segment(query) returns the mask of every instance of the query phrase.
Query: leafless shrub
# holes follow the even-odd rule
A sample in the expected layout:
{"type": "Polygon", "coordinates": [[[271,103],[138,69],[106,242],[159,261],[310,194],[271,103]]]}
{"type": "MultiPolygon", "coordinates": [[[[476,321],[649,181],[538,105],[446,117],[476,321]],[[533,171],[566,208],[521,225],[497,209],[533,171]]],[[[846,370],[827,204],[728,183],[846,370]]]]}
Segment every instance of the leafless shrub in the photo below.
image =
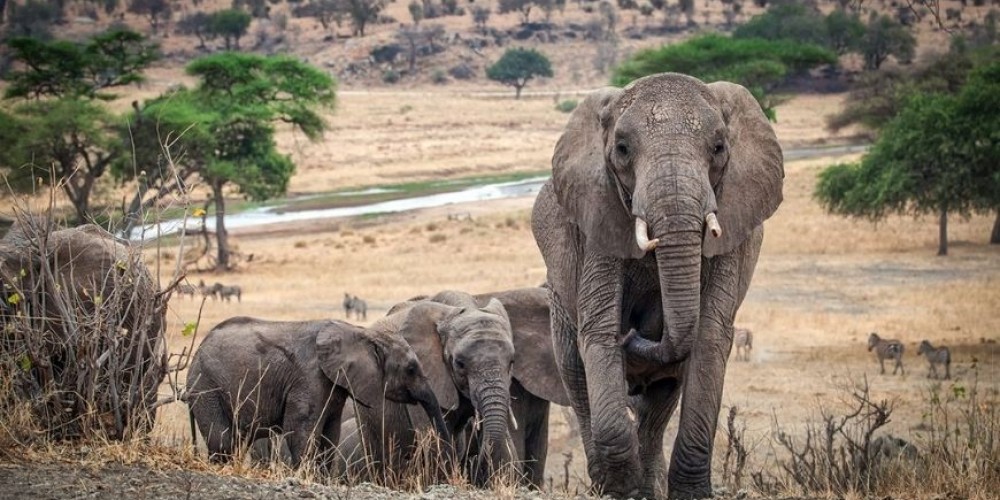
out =
{"type": "Polygon", "coordinates": [[[746,444],[746,426],[744,422],[737,423],[738,411],[737,406],[731,406],[728,414],[726,431],[727,446],[723,464],[723,479],[729,487],[735,490],[741,489],[747,460],[749,453],[746,444]]]}
{"type": "Polygon", "coordinates": [[[162,292],[142,260],[140,248],[123,243],[96,225],[56,230],[50,214],[39,218],[21,211],[13,229],[0,241],[0,281],[3,287],[0,309],[0,382],[6,390],[0,393],[0,422],[30,415],[31,426],[6,428],[8,436],[23,445],[37,438],[69,439],[97,437],[119,440],[146,434],[154,425],[158,388],[168,369],[164,332],[166,303],[177,281],[162,292]]]}

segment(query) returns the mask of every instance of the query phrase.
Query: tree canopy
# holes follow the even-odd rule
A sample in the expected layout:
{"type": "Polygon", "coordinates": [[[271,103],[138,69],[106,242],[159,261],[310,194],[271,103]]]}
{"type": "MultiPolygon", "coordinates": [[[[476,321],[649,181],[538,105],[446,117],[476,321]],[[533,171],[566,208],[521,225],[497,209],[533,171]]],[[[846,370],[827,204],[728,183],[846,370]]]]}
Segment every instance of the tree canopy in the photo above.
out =
{"type": "Polygon", "coordinates": [[[769,94],[790,75],[803,72],[817,66],[837,63],[836,53],[819,46],[793,42],[785,40],[769,40],[757,38],[737,39],[712,34],[694,38],[684,42],[641,51],[615,69],[612,78],[612,84],[622,86],[640,77],[663,72],[674,72],[688,74],[706,82],[729,81],[743,85],[755,96],[769,118],[774,119],[774,100],[769,94]]]}
{"type": "Polygon", "coordinates": [[[187,73],[200,79],[197,88],[174,91],[151,101],[131,116],[132,131],[122,130],[127,149],[135,154],[116,164],[116,175],[121,180],[138,182],[141,188],[130,204],[129,225],[135,225],[142,212],[163,197],[183,189],[195,174],[211,188],[215,207],[218,252],[216,266],[220,271],[230,268],[229,249],[224,222],[226,186],[233,185],[242,196],[252,200],[264,200],[284,193],[295,167],[291,159],[278,151],[274,136],[276,123],[289,124],[312,140],[318,139],[326,126],[316,107],[332,107],[335,99],[335,82],[324,72],[286,56],[265,57],[251,54],[223,53],[197,59],[188,65],[187,73]]]}
{"type": "Polygon", "coordinates": [[[536,77],[551,77],[553,74],[550,61],[541,53],[533,49],[515,48],[507,49],[499,60],[488,68],[486,73],[488,78],[506,85],[515,87],[516,99],[520,97],[521,91],[528,81],[536,77]]]}
{"type": "MultiPolygon", "coordinates": [[[[1000,208],[1000,169],[996,169],[996,159],[1000,157],[1000,119],[995,111],[1000,108],[1000,62],[992,62],[973,71],[968,81],[957,95],[919,93],[911,96],[899,114],[885,125],[878,140],[858,164],[835,165],[821,172],[814,195],[829,212],[844,215],[879,220],[892,213],[938,214],[940,227],[939,255],[947,255],[947,218],[949,214],[969,215],[972,211],[995,212],[1000,208]]],[[[1000,211],[990,241],[1000,244],[1000,211]]]]}

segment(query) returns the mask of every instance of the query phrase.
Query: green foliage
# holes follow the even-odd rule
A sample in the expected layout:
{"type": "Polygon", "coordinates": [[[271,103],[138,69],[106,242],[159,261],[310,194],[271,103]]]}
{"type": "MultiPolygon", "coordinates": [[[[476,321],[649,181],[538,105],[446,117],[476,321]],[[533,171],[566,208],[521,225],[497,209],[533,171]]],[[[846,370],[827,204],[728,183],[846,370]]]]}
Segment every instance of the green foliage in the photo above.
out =
{"type": "MultiPolygon", "coordinates": [[[[264,56],[236,53],[222,53],[199,58],[188,65],[187,72],[201,81],[194,90],[183,89],[158,97],[131,116],[131,130],[122,129],[120,133],[132,154],[116,166],[115,175],[123,181],[140,181],[140,196],[132,202],[127,219],[134,222],[140,210],[153,204],[162,196],[182,187],[188,177],[197,174],[211,187],[217,204],[222,203],[222,188],[234,183],[241,194],[250,200],[264,200],[284,193],[295,167],[290,158],[278,152],[274,136],[274,123],[288,123],[312,140],[318,140],[326,126],[316,108],[323,107],[332,108],[335,100],[335,82],[325,73],[288,56],[264,56]]],[[[228,258],[221,255],[229,252],[220,236],[220,266],[227,267],[228,258]]]]}
{"type": "Polygon", "coordinates": [[[343,0],[345,9],[351,20],[354,30],[354,34],[358,36],[364,36],[364,32],[365,28],[368,24],[377,20],[379,14],[384,8],[386,4],[386,0],[343,0]]]}
{"type": "Polygon", "coordinates": [[[117,121],[94,101],[72,97],[31,101],[17,105],[9,112],[0,110],[0,139],[4,146],[0,150],[0,165],[5,181],[14,189],[23,192],[33,192],[41,185],[57,181],[73,205],[80,220],[87,220],[90,215],[90,196],[97,180],[105,174],[111,162],[122,154],[122,146],[113,131],[117,121]],[[62,182],[72,177],[73,182],[62,182]]]}
{"type": "Polygon", "coordinates": [[[578,106],[578,101],[574,99],[569,99],[558,102],[555,107],[558,111],[565,113],[569,113],[573,111],[578,106]]]}
{"type": "Polygon", "coordinates": [[[414,0],[408,5],[408,9],[414,24],[418,24],[424,17],[424,11],[423,4],[415,0],[414,0]]]}
{"type": "Polygon", "coordinates": [[[924,63],[911,69],[899,68],[884,68],[880,71],[864,73],[852,87],[843,110],[829,119],[828,126],[831,130],[837,130],[852,124],[859,124],[875,133],[902,110],[908,97],[916,93],[938,93],[957,94],[966,81],[970,72],[975,66],[998,58],[1000,51],[996,46],[969,48],[963,39],[957,38],[948,53],[929,56],[924,63]]]}
{"type": "Polygon", "coordinates": [[[177,28],[180,33],[186,35],[195,35],[199,40],[199,47],[205,48],[205,42],[212,39],[216,38],[217,34],[212,28],[213,15],[202,11],[197,11],[184,16],[177,22],[177,28]]]}
{"type": "Polygon", "coordinates": [[[337,0],[312,0],[308,2],[295,5],[292,9],[292,14],[297,17],[312,17],[316,19],[324,29],[329,29],[331,25],[335,24],[339,27],[342,21],[343,13],[341,3],[337,0]]]}
{"type": "Polygon", "coordinates": [[[503,14],[513,12],[520,12],[522,24],[527,24],[530,20],[530,12],[537,2],[534,0],[499,0],[497,7],[498,13],[503,14]]]}
{"type": "Polygon", "coordinates": [[[239,41],[246,33],[252,20],[251,15],[241,10],[235,9],[225,9],[212,14],[209,27],[210,31],[216,35],[224,39],[226,50],[240,50],[239,41]]]}
{"type": "Polygon", "coordinates": [[[488,78],[506,85],[516,87],[516,97],[519,98],[522,88],[532,79],[536,77],[551,77],[553,74],[550,61],[541,53],[533,49],[515,48],[507,49],[499,60],[488,68],[486,73],[488,78]]]}
{"type": "Polygon", "coordinates": [[[824,18],[824,26],[826,37],[826,46],[841,55],[859,51],[866,31],[866,27],[857,16],[841,9],[836,9],[824,18]]]}
{"type": "Polygon", "coordinates": [[[382,77],[382,82],[389,84],[394,84],[399,82],[401,78],[400,72],[392,69],[388,69],[383,72],[382,77]]]}
{"type": "Polygon", "coordinates": [[[908,29],[893,18],[886,15],[879,16],[874,14],[869,20],[865,34],[861,41],[861,50],[864,57],[866,70],[878,70],[888,57],[892,56],[901,63],[909,63],[914,58],[916,43],[916,39],[908,29]]]}
{"type": "Polygon", "coordinates": [[[835,165],[821,173],[814,195],[826,209],[832,213],[878,220],[892,213],[956,213],[967,217],[972,211],[996,211],[1000,205],[1000,177],[995,159],[1000,157],[1000,117],[995,111],[1000,108],[1000,62],[995,61],[977,68],[957,95],[917,93],[909,98],[900,113],[886,124],[878,140],[858,165],[835,165]]]}
{"type": "Polygon", "coordinates": [[[755,16],[744,24],[737,27],[733,33],[733,38],[760,38],[770,40],[789,40],[816,45],[826,45],[826,31],[823,16],[817,9],[793,2],[773,6],[760,15],[755,16]]]}
{"type": "Polygon", "coordinates": [[[82,45],[66,41],[44,41],[30,37],[18,37],[8,41],[12,57],[23,69],[10,72],[5,78],[11,83],[5,92],[5,98],[22,98],[61,97],[65,96],[95,98],[114,97],[99,93],[102,89],[142,82],[142,71],[158,58],[155,45],[147,43],[142,35],[126,30],[113,30],[98,35],[82,45]]]}
{"type": "Polygon", "coordinates": [[[758,38],[736,39],[714,34],[697,37],[684,42],[641,51],[614,70],[612,84],[622,86],[640,77],[663,72],[674,72],[688,74],[706,82],[729,81],[743,85],[755,96],[769,118],[773,119],[773,100],[768,94],[790,74],[800,73],[817,66],[837,63],[836,54],[819,46],[799,43],[786,40],[767,40],[758,38]]]}

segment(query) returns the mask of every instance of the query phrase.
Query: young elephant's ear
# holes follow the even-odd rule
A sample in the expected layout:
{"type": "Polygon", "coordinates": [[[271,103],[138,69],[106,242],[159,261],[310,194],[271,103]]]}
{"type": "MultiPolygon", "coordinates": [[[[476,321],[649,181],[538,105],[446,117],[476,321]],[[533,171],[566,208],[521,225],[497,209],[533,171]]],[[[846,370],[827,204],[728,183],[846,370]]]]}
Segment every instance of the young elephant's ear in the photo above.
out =
{"type": "Polygon", "coordinates": [[[588,95],[575,109],[555,147],[552,159],[552,185],[559,205],[568,217],[585,235],[588,248],[601,254],[624,258],[641,258],[644,253],[635,243],[633,217],[626,211],[623,199],[606,165],[605,140],[607,129],[614,126],[610,117],[622,91],[616,88],[603,88],[588,95]]]}
{"type": "Polygon", "coordinates": [[[515,353],[513,371],[513,377],[529,392],[538,397],[563,406],[569,406],[570,402],[559,374],[551,337],[548,292],[542,288],[503,291],[497,295],[504,305],[509,316],[512,329],[515,353]]]}
{"type": "Polygon", "coordinates": [[[443,341],[438,331],[438,324],[450,313],[456,310],[455,308],[430,302],[422,302],[399,314],[406,314],[398,332],[408,343],[419,360],[430,385],[441,407],[448,410],[457,409],[459,401],[457,389],[451,376],[449,365],[445,359],[443,341]]]}
{"type": "Polygon", "coordinates": [[[774,132],[759,104],[746,87],[728,82],[717,82],[707,85],[715,98],[728,130],[729,150],[729,159],[718,185],[715,189],[718,208],[718,220],[722,229],[722,236],[717,239],[707,234],[704,240],[703,253],[707,257],[728,253],[737,247],[752,233],[754,229],[773,214],[782,200],[783,172],[783,154],[774,132]]]}
{"type": "Polygon", "coordinates": [[[365,406],[374,406],[383,396],[383,374],[375,353],[376,347],[363,328],[340,322],[331,322],[328,326],[318,331],[316,339],[316,346],[319,365],[324,374],[335,384],[346,389],[354,400],[365,406]]]}

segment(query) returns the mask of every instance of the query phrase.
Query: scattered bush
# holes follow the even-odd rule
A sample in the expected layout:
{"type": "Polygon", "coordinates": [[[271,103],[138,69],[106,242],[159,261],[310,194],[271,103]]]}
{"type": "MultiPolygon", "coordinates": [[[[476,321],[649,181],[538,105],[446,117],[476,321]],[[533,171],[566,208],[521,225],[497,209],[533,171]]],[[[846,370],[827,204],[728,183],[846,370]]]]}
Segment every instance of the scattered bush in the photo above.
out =
{"type": "Polygon", "coordinates": [[[578,105],[578,101],[574,99],[569,99],[558,102],[555,107],[558,111],[565,113],[569,113],[573,111],[578,105]]]}
{"type": "Polygon", "coordinates": [[[429,242],[432,243],[441,243],[446,241],[448,237],[444,234],[440,233],[435,233],[429,237],[429,242]]]}
{"type": "Polygon", "coordinates": [[[401,76],[398,71],[392,69],[388,69],[383,72],[382,76],[382,80],[384,83],[393,84],[400,82],[401,76]]]}
{"type": "Polygon", "coordinates": [[[431,79],[433,83],[438,84],[444,84],[448,82],[447,73],[440,69],[435,69],[432,74],[431,79]]]}

